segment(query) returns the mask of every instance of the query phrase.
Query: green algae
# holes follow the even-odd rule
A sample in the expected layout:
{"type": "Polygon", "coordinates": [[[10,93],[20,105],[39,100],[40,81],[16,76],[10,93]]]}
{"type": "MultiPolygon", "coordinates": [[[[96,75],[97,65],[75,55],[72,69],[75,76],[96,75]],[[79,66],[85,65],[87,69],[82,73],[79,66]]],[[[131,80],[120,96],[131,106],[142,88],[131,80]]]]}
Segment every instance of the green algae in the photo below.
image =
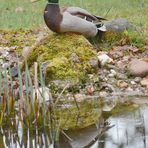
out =
{"type": "Polygon", "coordinates": [[[91,73],[95,71],[93,67],[89,64],[89,60],[96,57],[96,52],[91,44],[83,36],[74,34],[55,34],[51,33],[43,40],[34,47],[30,52],[28,57],[27,58],[27,62],[30,66],[36,61],[41,64],[45,62],[49,62],[49,63],[46,68],[46,79],[49,80],[53,80],[60,79],[64,80],[66,79],[75,80],[79,80],[84,79],[87,73],[91,73]]]}

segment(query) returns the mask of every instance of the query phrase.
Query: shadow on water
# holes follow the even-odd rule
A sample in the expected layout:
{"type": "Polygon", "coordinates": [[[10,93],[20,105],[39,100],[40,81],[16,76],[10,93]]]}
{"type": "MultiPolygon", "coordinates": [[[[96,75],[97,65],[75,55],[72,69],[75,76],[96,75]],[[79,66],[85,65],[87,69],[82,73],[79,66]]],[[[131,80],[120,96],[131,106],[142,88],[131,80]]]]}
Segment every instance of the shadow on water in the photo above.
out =
{"type": "Polygon", "coordinates": [[[148,106],[140,105],[141,106],[131,111],[125,109],[121,112],[115,113],[117,111],[102,111],[102,113],[98,120],[93,124],[81,129],[70,129],[62,131],[59,136],[59,141],[52,144],[52,138],[49,130],[45,129],[41,130],[37,128],[33,131],[28,130],[24,132],[21,121],[15,121],[18,123],[12,123],[13,127],[9,126],[1,128],[0,137],[0,147],[8,148],[6,147],[15,148],[41,148],[39,147],[46,148],[134,148],[148,148],[148,106]]]}

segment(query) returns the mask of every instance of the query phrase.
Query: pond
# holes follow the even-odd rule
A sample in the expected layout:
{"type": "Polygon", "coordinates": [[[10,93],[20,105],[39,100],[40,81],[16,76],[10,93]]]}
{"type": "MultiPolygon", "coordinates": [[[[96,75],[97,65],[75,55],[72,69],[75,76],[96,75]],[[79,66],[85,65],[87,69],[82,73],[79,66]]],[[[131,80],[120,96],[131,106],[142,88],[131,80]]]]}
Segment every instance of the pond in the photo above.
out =
{"type": "MultiPolygon", "coordinates": [[[[51,143],[52,139],[51,133],[46,128],[41,130],[37,128],[33,131],[28,130],[24,132],[21,121],[15,121],[19,123],[15,124],[13,128],[8,126],[4,128],[1,128],[0,137],[0,148],[9,148],[7,147],[14,148],[41,148],[39,147],[46,148],[101,148],[147,148],[148,146],[148,106],[142,104],[132,111],[128,110],[124,110],[124,111],[117,114],[108,113],[104,110],[100,118],[95,123],[84,128],[78,129],[68,130],[63,130],[59,135],[59,141],[54,143],[54,147],[51,143]]],[[[148,100],[146,99],[144,103],[148,100]]],[[[16,120],[18,120],[17,118],[16,116],[16,120]]]]}

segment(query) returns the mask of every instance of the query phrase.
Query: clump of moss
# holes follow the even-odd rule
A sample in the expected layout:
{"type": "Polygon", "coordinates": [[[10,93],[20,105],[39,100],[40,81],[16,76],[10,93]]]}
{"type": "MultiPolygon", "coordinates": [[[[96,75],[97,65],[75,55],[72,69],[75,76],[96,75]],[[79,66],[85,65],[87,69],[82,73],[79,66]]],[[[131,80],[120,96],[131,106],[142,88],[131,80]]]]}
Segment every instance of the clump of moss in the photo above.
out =
{"type": "Polygon", "coordinates": [[[49,63],[46,68],[46,78],[49,80],[62,79],[71,79],[75,80],[78,79],[82,79],[86,76],[84,75],[89,72],[89,73],[94,72],[94,70],[89,63],[89,60],[95,57],[96,56],[96,52],[91,44],[83,36],[74,34],[55,34],[51,33],[48,37],[43,40],[32,49],[27,59],[29,65],[31,65],[36,61],[39,63],[47,62],[49,63]]]}
{"type": "Polygon", "coordinates": [[[2,46],[6,46],[10,47],[12,46],[16,46],[16,50],[15,51],[19,53],[21,52],[23,47],[28,46],[32,46],[32,43],[33,45],[36,39],[36,34],[34,32],[36,31],[32,30],[22,29],[14,30],[6,29],[4,30],[0,30],[0,35],[2,36],[1,43],[2,46]]]}

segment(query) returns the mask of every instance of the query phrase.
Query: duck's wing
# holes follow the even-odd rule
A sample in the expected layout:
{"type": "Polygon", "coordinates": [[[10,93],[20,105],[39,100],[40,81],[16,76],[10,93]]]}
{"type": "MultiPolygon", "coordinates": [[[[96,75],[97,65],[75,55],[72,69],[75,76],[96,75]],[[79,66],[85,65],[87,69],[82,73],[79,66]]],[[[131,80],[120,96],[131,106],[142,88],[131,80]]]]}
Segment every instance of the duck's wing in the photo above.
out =
{"type": "Polygon", "coordinates": [[[106,20],[108,19],[102,18],[104,17],[93,15],[99,20],[106,20]]]}
{"type": "Polygon", "coordinates": [[[71,14],[72,15],[79,16],[79,17],[87,19],[89,21],[96,21],[101,20],[99,21],[104,20],[106,20],[104,18],[97,16],[94,15],[90,13],[86,10],[79,7],[68,7],[63,10],[65,13],[65,11],[71,14]]]}

